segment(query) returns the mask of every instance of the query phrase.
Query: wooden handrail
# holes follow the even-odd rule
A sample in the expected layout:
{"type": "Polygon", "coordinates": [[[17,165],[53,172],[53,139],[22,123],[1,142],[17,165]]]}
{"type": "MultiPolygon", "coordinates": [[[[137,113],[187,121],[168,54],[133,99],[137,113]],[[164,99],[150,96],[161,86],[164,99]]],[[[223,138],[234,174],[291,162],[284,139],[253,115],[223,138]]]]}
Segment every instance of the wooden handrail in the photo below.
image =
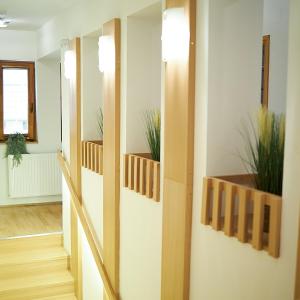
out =
{"type": "Polygon", "coordinates": [[[71,196],[71,200],[75,208],[77,214],[79,218],[84,231],[87,238],[88,243],[90,247],[100,275],[102,279],[104,286],[107,295],[110,300],[116,300],[119,298],[114,291],[111,284],[105,267],[103,263],[101,252],[97,246],[97,240],[86,217],[84,210],[80,203],[79,197],[75,191],[72,181],[70,177],[70,174],[67,162],[60,151],[57,156],[61,169],[69,189],[71,196]]]}

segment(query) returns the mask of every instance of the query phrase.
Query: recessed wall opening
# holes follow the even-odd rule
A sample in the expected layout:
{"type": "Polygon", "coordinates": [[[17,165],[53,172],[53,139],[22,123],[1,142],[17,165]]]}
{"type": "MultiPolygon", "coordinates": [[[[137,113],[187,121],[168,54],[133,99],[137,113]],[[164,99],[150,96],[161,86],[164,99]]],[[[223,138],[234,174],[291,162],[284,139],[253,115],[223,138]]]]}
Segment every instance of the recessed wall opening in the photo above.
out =
{"type": "Polygon", "coordinates": [[[81,54],[82,59],[81,63],[82,85],[82,140],[91,141],[98,141],[102,140],[102,134],[99,127],[99,123],[101,116],[103,101],[102,80],[102,76],[99,70],[98,63],[99,65],[98,52],[98,42],[101,31],[97,31],[82,37],[81,54]]]}
{"type": "MultiPolygon", "coordinates": [[[[235,199],[235,232],[239,234],[239,240],[246,241],[254,240],[251,235],[255,234],[254,243],[263,236],[279,236],[280,218],[273,215],[273,219],[263,195],[267,197],[271,207],[276,207],[277,203],[282,201],[281,197],[282,193],[285,126],[284,116],[286,109],[286,94],[288,42],[288,2],[265,0],[260,3],[254,3],[243,1],[236,2],[232,5],[216,2],[211,2],[210,31],[214,34],[209,38],[208,77],[208,90],[207,115],[209,116],[207,126],[207,176],[222,176],[226,186],[236,182],[241,193],[235,199]],[[270,222],[278,224],[272,228],[277,232],[269,233],[270,222]],[[248,192],[254,195],[251,201],[245,196],[248,192]],[[255,203],[259,203],[256,210],[252,208],[255,203]],[[266,125],[272,123],[270,131],[266,125]],[[283,16],[278,23],[278,15],[283,16]],[[262,206],[265,213],[259,212],[262,206]],[[266,110],[261,110],[262,105],[266,110]]],[[[253,247],[261,248],[259,243],[253,247]]],[[[272,249],[268,252],[274,253],[272,249]]]]}
{"type": "Polygon", "coordinates": [[[127,100],[126,123],[126,153],[137,153],[150,152],[147,143],[145,132],[145,115],[148,110],[160,110],[161,106],[161,28],[161,3],[157,3],[128,17],[127,22],[127,91],[126,96],[127,100]]]}

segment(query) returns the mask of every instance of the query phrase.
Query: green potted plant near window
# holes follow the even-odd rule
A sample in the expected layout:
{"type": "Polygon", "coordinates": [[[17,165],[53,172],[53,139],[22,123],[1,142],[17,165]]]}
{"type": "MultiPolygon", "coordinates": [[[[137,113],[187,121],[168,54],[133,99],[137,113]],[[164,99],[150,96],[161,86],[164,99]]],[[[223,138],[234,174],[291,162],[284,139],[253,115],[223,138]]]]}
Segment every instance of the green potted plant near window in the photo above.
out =
{"type": "Polygon", "coordinates": [[[7,139],[6,144],[7,147],[5,157],[12,155],[13,167],[18,167],[20,164],[22,160],[22,155],[24,154],[28,154],[26,147],[26,139],[23,134],[19,133],[14,133],[16,134],[10,134],[7,139]]]}

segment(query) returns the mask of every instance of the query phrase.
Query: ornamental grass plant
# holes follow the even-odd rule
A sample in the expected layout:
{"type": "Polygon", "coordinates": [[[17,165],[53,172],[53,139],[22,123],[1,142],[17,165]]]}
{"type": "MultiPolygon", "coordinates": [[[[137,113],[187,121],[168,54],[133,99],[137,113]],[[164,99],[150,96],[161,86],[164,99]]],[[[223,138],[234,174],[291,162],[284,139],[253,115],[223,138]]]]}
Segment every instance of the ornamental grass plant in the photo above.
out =
{"type": "Polygon", "coordinates": [[[103,113],[102,108],[100,108],[97,114],[97,118],[98,130],[99,134],[101,137],[102,139],[103,137],[103,113]]]}
{"type": "Polygon", "coordinates": [[[247,130],[244,136],[246,141],[247,159],[242,159],[246,164],[249,173],[254,174],[254,182],[257,189],[282,196],[282,184],[283,178],[284,156],[285,132],[285,117],[283,114],[277,115],[274,113],[269,111],[265,108],[261,108],[258,114],[257,121],[257,127],[251,121],[252,135],[251,131],[247,130]]]}
{"type": "Polygon", "coordinates": [[[146,136],[147,141],[152,157],[152,159],[156,161],[160,161],[160,144],[161,122],[161,118],[160,111],[158,110],[147,110],[145,114],[146,136]]]}

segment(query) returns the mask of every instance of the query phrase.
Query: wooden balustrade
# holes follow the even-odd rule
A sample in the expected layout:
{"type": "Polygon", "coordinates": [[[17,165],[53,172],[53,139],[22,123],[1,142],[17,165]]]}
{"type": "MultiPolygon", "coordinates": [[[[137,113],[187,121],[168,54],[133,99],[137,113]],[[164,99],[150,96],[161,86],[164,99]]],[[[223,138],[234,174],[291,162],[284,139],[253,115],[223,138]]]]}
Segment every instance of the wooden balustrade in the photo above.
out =
{"type": "Polygon", "coordinates": [[[92,171],[101,175],[103,175],[103,142],[101,141],[82,141],[82,166],[92,171]]]}
{"type": "Polygon", "coordinates": [[[211,177],[205,177],[203,185],[203,198],[201,222],[206,225],[211,225],[213,229],[224,232],[228,236],[235,236],[241,243],[250,243],[256,250],[267,250],[270,255],[276,258],[279,258],[280,244],[281,216],[282,197],[260,191],[246,185],[242,185],[219,178],[211,177]]]}
{"type": "Polygon", "coordinates": [[[144,153],[139,154],[125,154],[124,159],[124,170],[125,174],[124,179],[124,186],[153,200],[159,202],[160,200],[160,162],[152,160],[150,154],[144,153]]]}

